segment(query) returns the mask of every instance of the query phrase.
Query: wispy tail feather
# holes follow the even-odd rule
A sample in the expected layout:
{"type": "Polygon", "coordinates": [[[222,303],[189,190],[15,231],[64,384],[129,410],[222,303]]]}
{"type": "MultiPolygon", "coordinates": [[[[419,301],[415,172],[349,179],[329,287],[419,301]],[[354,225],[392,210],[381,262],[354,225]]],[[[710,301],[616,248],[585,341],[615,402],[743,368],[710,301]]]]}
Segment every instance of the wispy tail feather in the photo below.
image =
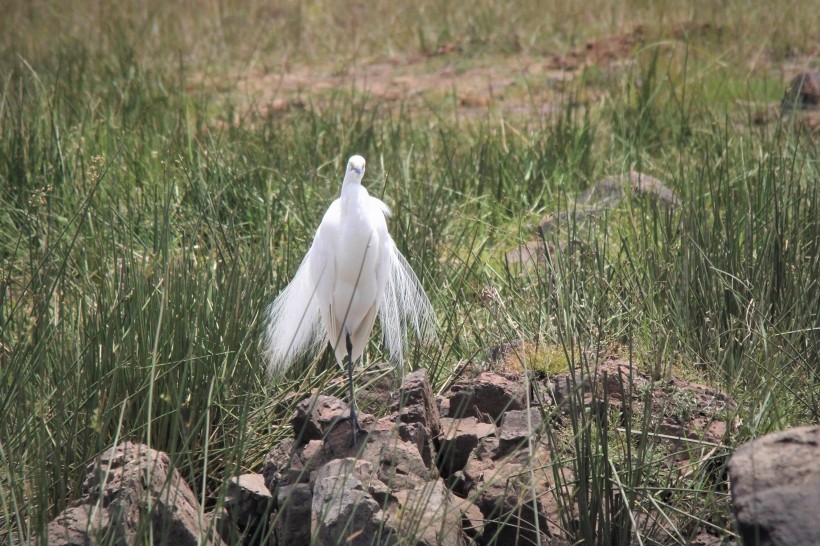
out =
{"type": "Polygon", "coordinates": [[[392,360],[402,371],[402,364],[404,349],[407,344],[407,330],[411,325],[421,341],[426,342],[434,341],[437,337],[435,326],[435,314],[420,282],[407,261],[395,245],[391,243],[391,267],[379,313],[385,344],[392,360]]]}

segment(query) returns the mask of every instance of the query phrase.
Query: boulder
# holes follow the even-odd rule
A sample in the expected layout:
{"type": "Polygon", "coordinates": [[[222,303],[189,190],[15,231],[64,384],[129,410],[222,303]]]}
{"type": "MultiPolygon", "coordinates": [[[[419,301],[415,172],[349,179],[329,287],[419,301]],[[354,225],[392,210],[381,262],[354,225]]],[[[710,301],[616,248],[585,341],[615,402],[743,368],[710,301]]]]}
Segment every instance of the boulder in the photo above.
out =
{"type": "Polygon", "coordinates": [[[505,455],[499,445],[499,439],[495,436],[486,436],[472,453],[464,469],[464,490],[466,498],[477,505],[484,517],[483,536],[485,541],[496,544],[530,544],[534,543],[551,544],[553,540],[562,537],[558,504],[552,493],[554,489],[550,451],[544,443],[535,440],[531,452],[526,446],[505,455]]]}
{"type": "Polygon", "coordinates": [[[524,447],[529,438],[537,437],[542,429],[542,418],[541,411],[537,408],[531,408],[528,410],[515,410],[505,413],[498,431],[499,447],[501,453],[505,454],[517,449],[524,447]]]}
{"type": "Polygon", "coordinates": [[[292,420],[295,441],[299,444],[303,444],[313,440],[321,440],[332,429],[344,424],[349,433],[350,422],[344,422],[349,416],[349,408],[348,404],[337,398],[330,396],[318,395],[303,399],[296,405],[296,414],[292,420]]]}
{"type": "Polygon", "coordinates": [[[260,474],[249,473],[234,477],[230,479],[223,509],[216,513],[214,517],[219,532],[223,540],[229,544],[239,544],[252,545],[259,544],[269,533],[268,527],[271,510],[273,506],[273,497],[264,482],[264,477],[260,474]]]}
{"type": "Polygon", "coordinates": [[[506,253],[507,262],[524,266],[535,264],[545,264],[547,254],[583,251],[589,247],[585,241],[576,239],[567,239],[568,234],[556,239],[555,234],[569,226],[577,226],[606,216],[606,211],[619,205],[629,193],[637,197],[651,201],[659,207],[669,210],[679,209],[681,204],[675,192],[658,179],[637,171],[629,171],[624,173],[606,177],[591,185],[577,196],[574,202],[567,210],[548,214],[539,221],[535,238],[506,253]]]}
{"type": "Polygon", "coordinates": [[[472,451],[477,447],[479,440],[496,432],[496,426],[492,423],[481,423],[474,417],[467,417],[462,419],[454,419],[446,418],[442,419],[442,435],[439,442],[440,446],[439,452],[438,465],[443,475],[448,477],[463,469],[472,451]]]}
{"type": "Polygon", "coordinates": [[[330,461],[319,471],[314,484],[312,497],[310,527],[312,535],[319,545],[335,546],[340,543],[367,546],[374,543],[374,537],[383,537],[376,543],[387,544],[396,542],[391,533],[385,533],[383,527],[385,516],[379,504],[368,491],[370,482],[375,479],[372,464],[367,461],[349,458],[330,461]]]}
{"type": "Polygon", "coordinates": [[[420,546],[467,546],[467,537],[462,528],[462,512],[455,497],[445,486],[442,479],[422,483],[413,489],[396,492],[396,502],[390,505],[389,509],[391,516],[389,528],[396,536],[413,537],[414,543],[420,546]]]}
{"type": "Polygon", "coordinates": [[[815,109],[820,108],[820,72],[808,72],[798,74],[791,80],[781,102],[781,106],[784,111],[804,109],[815,109]]]}
{"type": "Polygon", "coordinates": [[[47,530],[49,545],[81,545],[112,541],[119,544],[140,544],[152,536],[154,541],[181,545],[224,544],[215,532],[204,524],[199,503],[188,485],[172,465],[168,456],[145,445],[124,442],[106,451],[90,466],[82,488],[82,496],[50,523],[47,530]]]}
{"type": "Polygon", "coordinates": [[[820,525],[817,520],[820,513],[820,426],[805,426],[767,435],[738,447],[729,461],[729,470],[733,508],[738,524],[738,529],[745,544],[788,546],[820,544],[820,525]]]}
{"type": "Polygon", "coordinates": [[[483,372],[475,378],[462,380],[455,383],[448,394],[449,402],[449,410],[452,417],[474,416],[481,419],[485,414],[498,423],[505,412],[511,410],[522,410],[526,404],[526,392],[522,374],[516,373],[509,373],[483,372]]]}
{"type": "Polygon", "coordinates": [[[439,408],[434,394],[430,385],[427,370],[421,369],[407,375],[399,392],[394,395],[390,410],[396,412],[401,422],[406,423],[420,423],[428,429],[432,436],[438,436],[441,429],[439,408]]]}
{"type": "Polygon", "coordinates": [[[312,491],[310,485],[305,483],[298,483],[291,485],[283,485],[277,491],[276,504],[279,511],[271,515],[271,525],[275,538],[274,543],[278,545],[287,545],[310,544],[311,540],[312,491]]]}

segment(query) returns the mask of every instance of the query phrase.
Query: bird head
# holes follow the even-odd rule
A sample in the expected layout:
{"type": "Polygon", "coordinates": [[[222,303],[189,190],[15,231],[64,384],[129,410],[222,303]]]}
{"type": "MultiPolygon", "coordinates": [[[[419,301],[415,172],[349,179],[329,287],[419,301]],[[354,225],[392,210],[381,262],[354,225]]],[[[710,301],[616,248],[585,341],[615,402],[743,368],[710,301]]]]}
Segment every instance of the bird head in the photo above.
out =
{"type": "Polygon", "coordinates": [[[355,155],[349,159],[347,169],[348,172],[352,172],[356,174],[361,176],[364,174],[366,163],[365,159],[361,156],[355,155]]]}

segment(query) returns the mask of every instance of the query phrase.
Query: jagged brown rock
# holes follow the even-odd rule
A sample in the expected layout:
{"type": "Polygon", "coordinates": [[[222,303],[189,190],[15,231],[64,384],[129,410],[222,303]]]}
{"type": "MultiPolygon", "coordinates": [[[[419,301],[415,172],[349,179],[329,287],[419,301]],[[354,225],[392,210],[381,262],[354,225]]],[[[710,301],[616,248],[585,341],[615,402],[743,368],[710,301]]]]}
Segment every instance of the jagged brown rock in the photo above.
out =
{"type": "Polygon", "coordinates": [[[305,398],[296,405],[296,414],[292,420],[294,439],[299,443],[306,443],[312,440],[323,439],[328,432],[349,416],[349,405],[335,397],[321,395],[305,398]]]}
{"type": "Polygon", "coordinates": [[[476,504],[484,515],[485,523],[483,531],[485,539],[494,540],[493,544],[532,544],[540,541],[544,544],[559,543],[563,535],[560,528],[560,516],[557,502],[553,495],[554,486],[552,482],[551,455],[545,443],[535,437],[531,452],[527,447],[505,454],[499,445],[499,440],[495,435],[484,438],[470,456],[464,470],[464,486],[465,496],[476,504]]]}
{"type": "Polygon", "coordinates": [[[460,419],[454,419],[446,418],[442,419],[442,434],[439,440],[439,467],[445,476],[449,476],[463,469],[472,451],[477,447],[479,440],[496,432],[496,426],[492,423],[481,423],[474,416],[460,419]]]}
{"type": "Polygon", "coordinates": [[[781,105],[784,111],[799,109],[815,109],[820,108],[820,72],[807,72],[798,74],[792,78],[782,100],[781,105]]]}
{"type": "Polygon", "coordinates": [[[317,474],[313,488],[310,525],[311,536],[315,538],[318,545],[334,546],[340,543],[365,546],[372,544],[375,538],[381,536],[387,544],[396,541],[390,532],[384,531],[385,516],[379,504],[368,491],[372,480],[378,481],[371,463],[367,461],[353,458],[330,460],[317,474]]]}
{"type": "Polygon", "coordinates": [[[172,468],[170,460],[166,454],[152,449],[145,445],[124,442],[104,452],[97,461],[89,465],[87,476],[83,484],[82,496],[48,525],[48,544],[52,546],[83,545],[110,541],[126,545],[141,543],[151,534],[155,541],[181,545],[224,544],[201,520],[199,503],[190,488],[176,469],[172,468]]]}
{"type": "Polygon", "coordinates": [[[233,477],[229,481],[224,507],[212,517],[216,520],[217,528],[222,539],[229,544],[243,544],[249,546],[257,544],[269,533],[268,525],[273,502],[272,496],[265,484],[262,474],[249,473],[233,477]]]}
{"type": "Polygon", "coordinates": [[[515,410],[506,412],[498,429],[499,447],[502,453],[508,453],[515,449],[523,448],[530,437],[538,433],[542,428],[542,420],[541,411],[537,408],[531,408],[528,410],[515,410]]]}
{"type": "Polygon", "coordinates": [[[290,485],[283,485],[278,488],[276,500],[279,512],[271,515],[271,520],[275,539],[273,543],[285,545],[309,544],[311,539],[311,529],[310,522],[312,507],[312,493],[310,485],[306,483],[297,483],[290,485]]]}
{"type": "Polygon", "coordinates": [[[466,416],[474,416],[480,419],[485,415],[498,423],[505,412],[511,410],[522,410],[526,404],[526,392],[522,374],[516,373],[482,372],[476,378],[461,380],[455,383],[448,394],[449,402],[449,410],[452,416],[458,418],[466,416]]]}

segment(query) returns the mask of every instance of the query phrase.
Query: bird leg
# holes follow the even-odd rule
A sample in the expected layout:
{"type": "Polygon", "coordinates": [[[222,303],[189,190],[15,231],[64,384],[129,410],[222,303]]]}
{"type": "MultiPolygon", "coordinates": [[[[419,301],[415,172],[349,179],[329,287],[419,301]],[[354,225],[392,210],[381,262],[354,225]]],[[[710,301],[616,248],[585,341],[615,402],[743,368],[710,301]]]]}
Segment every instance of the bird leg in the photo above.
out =
{"type": "Polygon", "coordinates": [[[352,445],[355,446],[359,429],[359,425],[355,411],[355,403],[353,383],[353,372],[352,349],[352,343],[349,333],[346,333],[346,347],[348,355],[348,369],[349,391],[349,396],[350,410],[349,419],[351,424],[352,434],[352,445]]]}

